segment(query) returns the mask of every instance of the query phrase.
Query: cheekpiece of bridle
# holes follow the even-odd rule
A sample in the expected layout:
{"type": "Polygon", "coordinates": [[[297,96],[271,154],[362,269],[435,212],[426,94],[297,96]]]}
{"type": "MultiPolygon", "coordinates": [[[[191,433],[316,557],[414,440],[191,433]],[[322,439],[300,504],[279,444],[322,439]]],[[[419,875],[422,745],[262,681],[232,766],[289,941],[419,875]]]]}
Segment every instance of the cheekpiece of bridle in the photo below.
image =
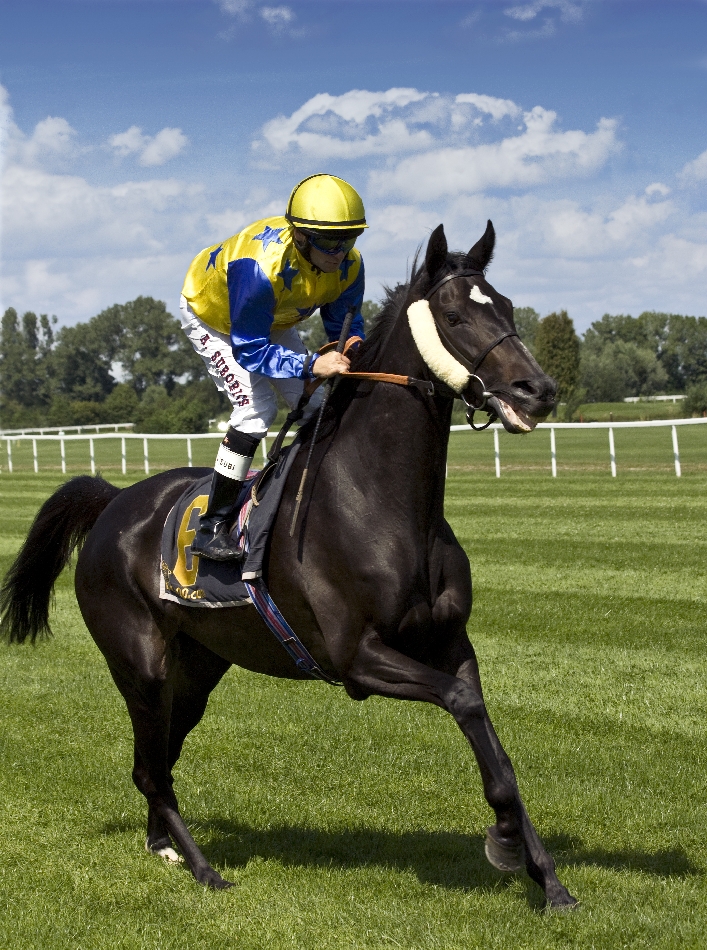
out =
{"type": "MultiPolygon", "coordinates": [[[[477,372],[483,361],[494,348],[504,340],[511,337],[519,337],[515,329],[503,333],[481,351],[471,363],[457,348],[450,337],[447,329],[441,321],[435,320],[444,347],[471,373],[467,390],[461,393],[461,398],[465,405],[467,422],[476,431],[481,431],[487,428],[498,418],[498,414],[494,408],[488,406],[488,400],[495,395],[486,388],[482,379],[477,372]],[[485,411],[488,415],[488,421],[482,426],[476,426],[473,422],[475,411],[485,411]],[[471,400],[467,395],[469,388],[471,392],[471,400]]],[[[458,278],[472,276],[484,276],[483,271],[476,269],[468,269],[446,275],[435,283],[427,292],[424,299],[428,301],[445,283],[458,278]]]]}

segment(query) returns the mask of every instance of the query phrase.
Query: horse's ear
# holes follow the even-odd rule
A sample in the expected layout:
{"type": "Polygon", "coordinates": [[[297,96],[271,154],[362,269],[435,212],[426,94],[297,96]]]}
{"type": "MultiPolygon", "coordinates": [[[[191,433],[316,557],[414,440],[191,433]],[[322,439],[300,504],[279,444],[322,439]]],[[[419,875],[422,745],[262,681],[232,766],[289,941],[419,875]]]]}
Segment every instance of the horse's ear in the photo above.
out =
{"type": "Polygon", "coordinates": [[[425,265],[428,276],[432,279],[446,263],[447,259],[448,247],[443,225],[441,223],[432,233],[428,243],[426,252],[425,265]]]}
{"type": "Polygon", "coordinates": [[[488,220],[486,231],[482,237],[470,250],[467,255],[467,260],[470,265],[485,271],[492,259],[495,245],[495,231],[491,220],[488,220]]]}

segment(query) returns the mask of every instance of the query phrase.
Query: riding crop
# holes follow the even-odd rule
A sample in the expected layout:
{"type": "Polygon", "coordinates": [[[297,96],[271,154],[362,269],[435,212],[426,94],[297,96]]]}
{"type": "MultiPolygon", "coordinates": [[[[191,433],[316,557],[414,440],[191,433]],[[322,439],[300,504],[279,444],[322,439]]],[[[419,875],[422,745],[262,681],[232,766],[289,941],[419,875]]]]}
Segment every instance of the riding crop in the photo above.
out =
{"type": "MultiPolygon", "coordinates": [[[[311,441],[308,455],[296,497],[296,503],[290,527],[289,537],[293,536],[303,495],[309,467],[317,437],[325,409],[334,384],[334,380],[328,380],[325,386],[323,396],[311,441]]],[[[354,315],[354,310],[349,310],[344,319],[339,340],[335,352],[343,353],[354,315]]]]}

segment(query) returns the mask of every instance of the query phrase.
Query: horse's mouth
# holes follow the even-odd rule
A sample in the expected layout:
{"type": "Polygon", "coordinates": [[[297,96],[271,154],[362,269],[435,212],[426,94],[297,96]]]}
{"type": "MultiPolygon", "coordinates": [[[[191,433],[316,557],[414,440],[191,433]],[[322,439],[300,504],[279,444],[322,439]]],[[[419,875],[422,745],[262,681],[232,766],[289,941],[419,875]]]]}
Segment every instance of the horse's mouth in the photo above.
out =
{"type": "Polygon", "coordinates": [[[532,431],[540,420],[531,416],[519,409],[515,409],[508,403],[497,395],[488,400],[489,406],[494,409],[503,425],[508,432],[516,434],[521,433],[526,433],[532,431]]]}

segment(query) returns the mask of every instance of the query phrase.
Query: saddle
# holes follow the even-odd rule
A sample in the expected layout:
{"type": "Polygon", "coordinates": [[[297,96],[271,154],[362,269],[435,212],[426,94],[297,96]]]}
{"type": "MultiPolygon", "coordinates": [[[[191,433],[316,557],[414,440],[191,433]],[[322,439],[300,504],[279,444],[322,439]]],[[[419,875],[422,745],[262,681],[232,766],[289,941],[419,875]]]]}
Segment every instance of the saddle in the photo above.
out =
{"type": "Polygon", "coordinates": [[[211,474],[195,482],[180,496],[167,517],[162,536],[160,598],[187,606],[216,608],[245,605],[253,602],[245,582],[261,579],[268,538],[279,506],[289,471],[299,448],[299,439],[282,449],[277,460],[262,470],[249,472],[236,507],[238,513],[231,532],[234,541],[246,554],[244,561],[217,562],[192,554],[191,547],[201,513],[206,510],[211,474]]]}

